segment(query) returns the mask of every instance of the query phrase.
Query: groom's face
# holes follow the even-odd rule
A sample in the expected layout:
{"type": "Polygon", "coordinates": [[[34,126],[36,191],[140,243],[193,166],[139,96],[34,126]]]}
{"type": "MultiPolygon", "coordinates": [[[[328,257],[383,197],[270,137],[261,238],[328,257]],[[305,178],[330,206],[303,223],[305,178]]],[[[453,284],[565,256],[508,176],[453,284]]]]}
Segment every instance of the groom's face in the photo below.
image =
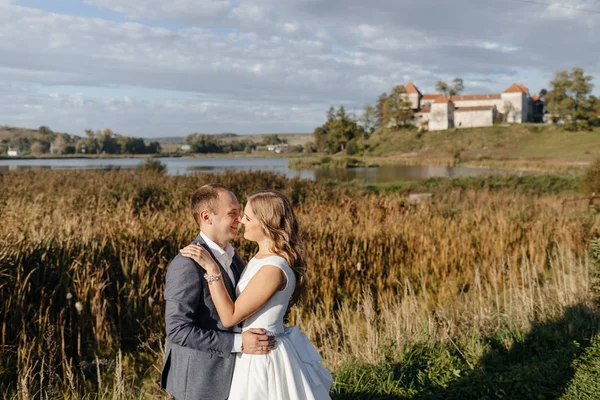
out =
{"type": "Polygon", "coordinates": [[[216,210],[211,216],[210,230],[215,239],[223,243],[228,242],[237,236],[240,219],[240,206],[234,194],[230,192],[221,191],[219,194],[216,210]]]}

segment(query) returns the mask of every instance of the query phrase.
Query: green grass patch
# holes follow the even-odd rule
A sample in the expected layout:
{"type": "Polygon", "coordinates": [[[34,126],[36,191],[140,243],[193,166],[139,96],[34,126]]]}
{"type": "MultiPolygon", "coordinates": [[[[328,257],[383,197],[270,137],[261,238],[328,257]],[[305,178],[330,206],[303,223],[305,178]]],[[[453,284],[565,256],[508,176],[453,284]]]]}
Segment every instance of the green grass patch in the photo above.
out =
{"type": "Polygon", "coordinates": [[[421,181],[397,182],[389,184],[370,185],[366,187],[367,191],[379,193],[392,193],[431,192],[442,194],[455,189],[470,190],[487,190],[497,192],[505,191],[535,195],[546,195],[575,194],[581,192],[581,178],[572,176],[542,175],[525,175],[521,176],[511,175],[494,175],[490,176],[447,178],[432,178],[421,181]]]}
{"type": "Polygon", "coordinates": [[[558,126],[516,124],[509,126],[499,126],[426,132],[418,132],[414,130],[394,130],[382,128],[376,132],[368,139],[367,144],[371,155],[390,155],[402,153],[416,153],[421,157],[435,157],[440,155],[453,156],[459,154],[462,160],[491,158],[560,160],[571,161],[590,161],[600,156],[600,128],[583,132],[568,132],[558,126]]]}
{"type": "Polygon", "coordinates": [[[482,350],[481,354],[470,355],[465,351],[458,351],[459,347],[464,347],[457,338],[458,347],[450,343],[432,343],[420,344],[401,350],[396,360],[377,365],[349,363],[335,371],[335,383],[332,399],[440,399],[448,400],[479,399],[529,399],[533,400],[550,399],[598,399],[600,395],[600,324],[598,310],[580,304],[567,309],[560,318],[534,324],[529,332],[512,332],[506,330],[491,337],[473,338],[482,350]]]}

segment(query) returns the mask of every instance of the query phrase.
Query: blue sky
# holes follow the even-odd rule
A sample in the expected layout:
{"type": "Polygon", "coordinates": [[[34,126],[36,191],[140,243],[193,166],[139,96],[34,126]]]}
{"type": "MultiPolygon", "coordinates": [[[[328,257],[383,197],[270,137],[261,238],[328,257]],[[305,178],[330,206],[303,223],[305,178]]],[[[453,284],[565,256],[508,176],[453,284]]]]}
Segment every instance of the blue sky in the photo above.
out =
{"type": "MultiPolygon", "coordinates": [[[[559,3],[533,4],[517,0],[506,3],[483,0],[419,0],[251,0],[127,0],[0,0],[0,124],[35,128],[43,124],[57,130],[81,135],[86,128],[97,129],[110,128],[123,134],[148,137],[185,135],[194,132],[310,132],[323,122],[329,105],[342,105],[357,112],[393,86],[413,81],[424,92],[431,92],[437,80],[465,79],[465,93],[499,93],[513,82],[525,83],[533,93],[545,87],[556,71],[577,66],[600,78],[600,43],[600,3],[583,0],[571,0],[559,3]],[[598,9],[598,13],[573,9],[577,8],[598,9]]],[[[600,79],[595,78],[596,94],[600,88],[600,79]]]]}

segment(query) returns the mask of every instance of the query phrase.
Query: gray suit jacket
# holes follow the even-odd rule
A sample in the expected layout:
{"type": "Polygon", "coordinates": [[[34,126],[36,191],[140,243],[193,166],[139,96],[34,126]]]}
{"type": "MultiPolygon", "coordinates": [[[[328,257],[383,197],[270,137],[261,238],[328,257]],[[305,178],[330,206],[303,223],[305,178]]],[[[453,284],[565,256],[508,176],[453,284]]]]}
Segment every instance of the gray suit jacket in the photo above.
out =
{"type": "MultiPolygon", "coordinates": [[[[207,283],[203,277],[205,270],[193,260],[179,254],[170,263],[167,270],[165,292],[166,307],[165,314],[166,322],[167,344],[161,379],[161,388],[166,390],[178,400],[226,399],[229,393],[235,359],[235,355],[231,353],[234,341],[233,328],[225,328],[222,324],[211,297],[207,283]]],[[[232,282],[221,265],[222,278],[231,297],[235,300],[235,285],[245,264],[236,253],[232,265],[233,272],[236,277],[236,282],[232,282]]],[[[199,234],[192,243],[198,243],[210,250],[199,234]]]]}

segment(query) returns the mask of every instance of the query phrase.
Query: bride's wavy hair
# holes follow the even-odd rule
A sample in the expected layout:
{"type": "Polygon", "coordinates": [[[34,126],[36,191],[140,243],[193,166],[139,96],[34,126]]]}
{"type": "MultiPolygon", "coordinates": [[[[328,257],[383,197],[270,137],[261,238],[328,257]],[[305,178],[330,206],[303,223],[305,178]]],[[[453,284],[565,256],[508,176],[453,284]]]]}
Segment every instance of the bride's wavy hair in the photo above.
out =
{"type": "Polygon", "coordinates": [[[272,251],[285,259],[293,271],[296,279],[296,286],[290,302],[290,308],[301,300],[305,294],[307,282],[307,270],[304,245],[299,230],[299,224],[290,201],[284,194],[271,190],[263,190],[248,196],[248,202],[262,227],[263,232],[273,243],[272,251]]]}

